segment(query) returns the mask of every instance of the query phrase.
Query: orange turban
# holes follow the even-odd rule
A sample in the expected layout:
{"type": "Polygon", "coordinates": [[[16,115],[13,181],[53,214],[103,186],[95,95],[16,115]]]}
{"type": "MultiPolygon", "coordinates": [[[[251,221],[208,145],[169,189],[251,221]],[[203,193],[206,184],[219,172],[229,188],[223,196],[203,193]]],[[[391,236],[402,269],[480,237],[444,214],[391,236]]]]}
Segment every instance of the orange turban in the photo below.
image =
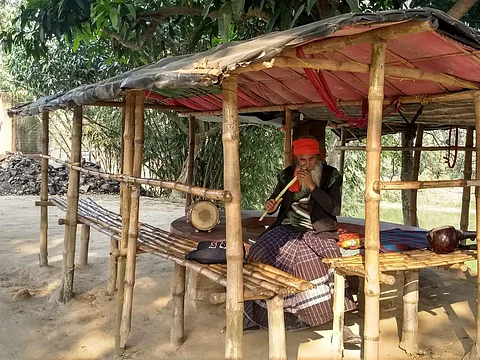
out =
{"type": "Polygon", "coordinates": [[[294,156],[298,156],[303,154],[308,155],[316,155],[320,154],[319,144],[317,140],[309,138],[304,138],[293,141],[293,154],[294,156]]]}

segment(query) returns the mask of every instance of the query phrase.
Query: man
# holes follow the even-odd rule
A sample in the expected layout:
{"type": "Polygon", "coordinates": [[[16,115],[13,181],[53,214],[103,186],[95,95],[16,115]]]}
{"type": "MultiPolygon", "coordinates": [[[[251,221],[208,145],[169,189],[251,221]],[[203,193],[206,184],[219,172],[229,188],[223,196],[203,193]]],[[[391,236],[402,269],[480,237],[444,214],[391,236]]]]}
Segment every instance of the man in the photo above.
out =
{"type": "MultiPolygon", "coordinates": [[[[319,143],[313,138],[307,137],[293,141],[294,167],[290,166],[278,174],[278,184],[264,208],[271,214],[279,210],[276,221],[267,229],[250,249],[248,257],[253,260],[272,265],[292,275],[312,282],[317,286],[313,289],[285,297],[285,325],[287,330],[298,330],[322,324],[333,319],[333,271],[321,259],[341,256],[337,242],[338,238],[336,216],[340,215],[342,175],[334,168],[324,163],[320,157],[319,143]],[[275,198],[296,175],[297,180],[283,196],[276,203],[275,198]]],[[[256,300],[245,302],[245,328],[256,327],[268,327],[265,301],[256,300]]],[[[362,339],[344,327],[344,343],[359,343],[362,339]]],[[[350,290],[346,290],[345,311],[353,310],[355,306],[350,290]]]]}

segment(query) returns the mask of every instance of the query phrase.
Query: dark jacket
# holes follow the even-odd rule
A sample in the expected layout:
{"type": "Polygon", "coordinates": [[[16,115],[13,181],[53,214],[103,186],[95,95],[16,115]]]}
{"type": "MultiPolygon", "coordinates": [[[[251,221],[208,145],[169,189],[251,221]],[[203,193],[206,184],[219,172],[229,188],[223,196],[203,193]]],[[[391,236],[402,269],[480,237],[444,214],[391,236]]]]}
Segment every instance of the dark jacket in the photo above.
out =
{"type": "MultiPolygon", "coordinates": [[[[338,227],[336,216],[340,215],[341,205],[341,188],[343,180],[341,174],[333,167],[323,163],[322,176],[320,182],[320,186],[316,186],[311,193],[309,205],[311,222],[314,229],[317,233],[328,232],[334,233],[333,236],[337,236],[336,232],[338,227]]],[[[283,197],[276,220],[268,229],[269,230],[281,224],[291,207],[294,193],[288,191],[281,197],[283,197]]],[[[294,168],[291,166],[283,170],[277,177],[278,182],[276,188],[269,199],[274,199],[281,191],[293,178],[294,168]]]]}

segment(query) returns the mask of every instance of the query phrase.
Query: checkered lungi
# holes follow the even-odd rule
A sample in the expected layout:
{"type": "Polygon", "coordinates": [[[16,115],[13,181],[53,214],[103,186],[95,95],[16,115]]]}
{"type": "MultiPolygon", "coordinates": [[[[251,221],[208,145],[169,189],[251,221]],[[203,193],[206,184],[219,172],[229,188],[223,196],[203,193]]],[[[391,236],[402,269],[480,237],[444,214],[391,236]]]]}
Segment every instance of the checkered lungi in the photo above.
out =
{"type": "MultiPolygon", "coordinates": [[[[334,238],[326,238],[312,231],[300,232],[288,226],[277,226],[262,235],[250,249],[248,258],[273,266],[299,278],[312,282],[317,287],[297,294],[286,296],[284,304],[285,326],[287,330],[298,330],[322,324],[333,319],[333,295],[334,281],[333,270],[326,264],[322,262],[323,258],[341,257],[339,248],[334,238]]],[[[264,328],[268,328],[268,320],[266,304],[264,300],[245,301],[244,308],[244,329],[256,325],[264,328]]],[[[355,304],[350,290],[347,286],[345,296],[345,312],[354,309],[355,304]]]]}

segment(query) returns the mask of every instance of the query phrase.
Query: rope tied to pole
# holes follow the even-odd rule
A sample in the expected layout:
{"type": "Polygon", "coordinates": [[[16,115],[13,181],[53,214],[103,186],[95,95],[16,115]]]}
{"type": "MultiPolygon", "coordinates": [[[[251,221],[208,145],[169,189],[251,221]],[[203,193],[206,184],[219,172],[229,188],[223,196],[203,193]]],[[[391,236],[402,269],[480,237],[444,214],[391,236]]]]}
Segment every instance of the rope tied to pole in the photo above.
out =
{"type": "Polygon", "coordinates": [[[459,133],[458,126],[455,126],[455,142],[454,147],[453,160],[451,160],[452,158],[451,150],[452,148],[452,133],[454,126],[450,126],[449,130],[449,134],[448,143],[449,148],[447,151],[447,155],[443,158],[450,169],[454,168],[456,163],[458,152],[458,147],[459,133]]]}

